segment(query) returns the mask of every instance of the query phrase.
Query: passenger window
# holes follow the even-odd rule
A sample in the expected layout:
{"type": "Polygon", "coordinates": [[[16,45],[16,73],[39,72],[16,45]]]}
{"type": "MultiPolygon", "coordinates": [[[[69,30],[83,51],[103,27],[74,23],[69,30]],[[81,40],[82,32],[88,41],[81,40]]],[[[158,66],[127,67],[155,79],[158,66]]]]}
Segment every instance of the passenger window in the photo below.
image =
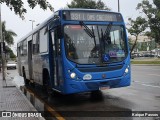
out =
{"type": "Polygon", "coordinates": [[[39,53],[39,32],[38,32],[34,34],[33,37],[33,54],[35,54],[39,53]]]}
{"type": "Polygon", "coordinates": [[[24,40],[23,43],[23,55],[26,56],[27,54],[27,40],[24,40]]]}
{"type": "Polygon", "coordinates": [[[41,29],[40,32],[40,53],[43,53],[48,51],[48,31],[47,27],[45,27],[41,29]]]}
{"type": "Polygon", "coordinates": [[[26,39],[20,43],[19,50],[19,55],[22,56],[26,56],[27,54],[27,40],[26,39]]]}

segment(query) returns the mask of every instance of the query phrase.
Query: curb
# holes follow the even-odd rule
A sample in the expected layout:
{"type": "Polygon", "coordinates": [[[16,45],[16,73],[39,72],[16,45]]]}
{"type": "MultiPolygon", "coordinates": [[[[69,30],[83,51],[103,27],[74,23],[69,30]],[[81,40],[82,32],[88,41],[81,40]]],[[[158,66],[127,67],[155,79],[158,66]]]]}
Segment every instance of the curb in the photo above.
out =
{"type": "MultiPolygon", "coordinates": [[[[31,113],[33,111],[33,112],[38,112],[35,107],[30,103],[30,101],[26,98],[26,96],[22,93],[22,91],[18,88],[16,84],[13,82],[13,80],[9,78],[6,78],[6,80],[1,82],[3,82],[3,85],[2,86],[3,86],[3,89],[4,87],[11,87],[14,86],[14,88],[16,88],[16,90],[21,94],[22,97],[23,97],[24,101],[26,101],[27,104],[31,108],[31,113]],[[10,83],[10,85],[7,86],[7,84],[6,83],[10,83]],[[12,84],[12,86],[10,86],[12,84]],[[7,82],[5,83],[5,82],[7,82]]],[[[44,117],[37,117],[38,120],[45,120],[45,118],[44,117]]]]}

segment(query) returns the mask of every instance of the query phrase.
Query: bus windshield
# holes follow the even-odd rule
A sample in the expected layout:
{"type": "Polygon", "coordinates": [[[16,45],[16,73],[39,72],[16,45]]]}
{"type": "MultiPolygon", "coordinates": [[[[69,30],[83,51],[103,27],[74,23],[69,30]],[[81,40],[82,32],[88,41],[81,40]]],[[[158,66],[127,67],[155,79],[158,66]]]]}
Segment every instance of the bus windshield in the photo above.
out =
{"type": "Polygon", "coordinates": [[[96,64],[107,63],[118,62],[123,61],[127,54],[128,53],[127,48],[125,37],[125,31],[123,26],[117,25],[107,24],[109,25],[65,25],[64,28],[64,35],[65,45],[66,55],[68,59],[78,64],[96,64]]]}

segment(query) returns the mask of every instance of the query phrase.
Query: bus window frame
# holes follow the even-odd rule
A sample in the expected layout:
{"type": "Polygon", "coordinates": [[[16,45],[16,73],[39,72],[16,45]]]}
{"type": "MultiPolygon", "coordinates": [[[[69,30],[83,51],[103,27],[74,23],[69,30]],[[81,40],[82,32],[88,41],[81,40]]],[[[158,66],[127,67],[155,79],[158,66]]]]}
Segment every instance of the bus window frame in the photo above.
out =
{"type": "MultiPolygon", "coordinates": [[[[118,25],[117,22],[113,22],[117,24],[113,24],[111,25],[120,26],[123,28],[124,38],[125,44],[124,44],[126,48],[126,55],[123,60],[119,61],[119,62],[123,62],[129,55],[129,51],[128,38],[126,36],[127,34],[125,28],[125,24],[124,24],[119,23],[118,25]]],[[[65,55],[67,59],[76,64],[83,65],[80,63],[78,63],[74,61],[69,58],[68,59],[66,48],[66,44],[64,43],[65,49],[65,55]]],[[[78,24],[70,24],[66,23],[68,24],[63,24],[63,31],[64,31],[64,26],[69,25],[80,25],[78,24]]],[[[95,22],[91,21],[91,24],[88,24],[86,25],[106,25],[104,24],[92,24],[93,23],[95,22]]],[[[63,32],[63,37],[64,35],[65,32],[63,32]]],[[[65,43],[65,38],[64,36],[64,41],[65,43]]],[[[113,62],[113,63],[117,63],[118,62],[113,62]]],[[[91,65],[93,64],[89,64],[87,65],[91,65]]],[[[108,20],[107,22],[109,22],[108,20]]],[[[105,64],[104,62],[103,64],[105,64]]]]}
{"type": "MultiPolygon", "coordinates": [[[[47,53],[49,50],[49,46],[48,41],[49,43],[48,39],[49,41],[49,33],[48,26],[46,25],[42,27],[39,31],[39,53],[43,54],[41,53],[47,53]],[[46,47],[47,45],[46,51],[41,51],[41,43],[42,45],[41,40],[41,34],[40,36],[41,32],[41,30],[42,32],[44,28],[45,29],[46,39],[45,37],[46,43],[46,47]]],[[[44,39],[43,38],[43,40],[44,40],[44,39]]]]}
{"type": "Polygon", "coordinates": [[[40,45],[39,38],[39,30],[37,31],[36,32],[32,34],[32,42],[33,40],[32,45],[32,51],[33,49],[32,54],[34,55],[39,54],[39,43],[40,45]],[[37,35],[36,38],[36,39],[35,41],[35,37],[33,36],[37,35]],[[38,49],[36,46],[38,42],[38,49]],[[36,51],[35,49],[36,47],[36,51]],[[35,45],[35,46],[34,47],[34,45],[35,45]]]}
{"type": "Polygon", "coordinates": [[[27,39],[25,39],[19,43],[18,48],[20,49],[19,51],[19,53],[20,51],[19,56],[27,56],[28,52],[27,53],[27,39]],[[24,44],[26,48],[26,53],[24,53],[24,44]],[[25,43],[26,41],[26,44],[23,43],[25,43]]]}

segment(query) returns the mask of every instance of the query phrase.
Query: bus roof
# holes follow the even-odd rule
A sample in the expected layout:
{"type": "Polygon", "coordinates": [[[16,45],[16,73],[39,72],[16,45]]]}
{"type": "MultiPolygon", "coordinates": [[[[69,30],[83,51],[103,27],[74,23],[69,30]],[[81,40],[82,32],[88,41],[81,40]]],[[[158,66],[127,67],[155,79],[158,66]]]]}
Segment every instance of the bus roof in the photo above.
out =
{"type": "Polygon", "coordinates": [[[69,10],[70,11],[75,11],[73,10],[78,11],[91,11],[104,12],[114,13],[118,13],[121,14],[118,12],[114,12],[106,10],[95,9],[91,9],[77,8],[64,8],[66,9],[61,9],[56,11],[56,12],[61,11],[65,11],[69,10]]]}
{"type": "MultiPolygon", "coordinates": [[[[30,32],[20,39],[17,43],[21,42],[22,41],[37,31],[46,25],[49,21],[53,19],[55,14],[53,14],[43,22],[30,32]]],[[[61,9],[54,12],[55,13],[63,11],[88,11],[89,13],[89,11],[93,12],[91,11],[96,12],[94,11],[99,12],[103,12],[112,13],[116,13],[122,15],[118,12],[113,12],[106,10],[93,9],[89,9],[77,8],[69,8],[67,9],[61,9]]]]}
{"type": "Polygon", "coordinates": [[[54,14],[53,14],[43,22],[30,32],[19,40],[17,43],[21,42],[22,41],[37,31],[47,24],[54,16],[54,14]]]}

